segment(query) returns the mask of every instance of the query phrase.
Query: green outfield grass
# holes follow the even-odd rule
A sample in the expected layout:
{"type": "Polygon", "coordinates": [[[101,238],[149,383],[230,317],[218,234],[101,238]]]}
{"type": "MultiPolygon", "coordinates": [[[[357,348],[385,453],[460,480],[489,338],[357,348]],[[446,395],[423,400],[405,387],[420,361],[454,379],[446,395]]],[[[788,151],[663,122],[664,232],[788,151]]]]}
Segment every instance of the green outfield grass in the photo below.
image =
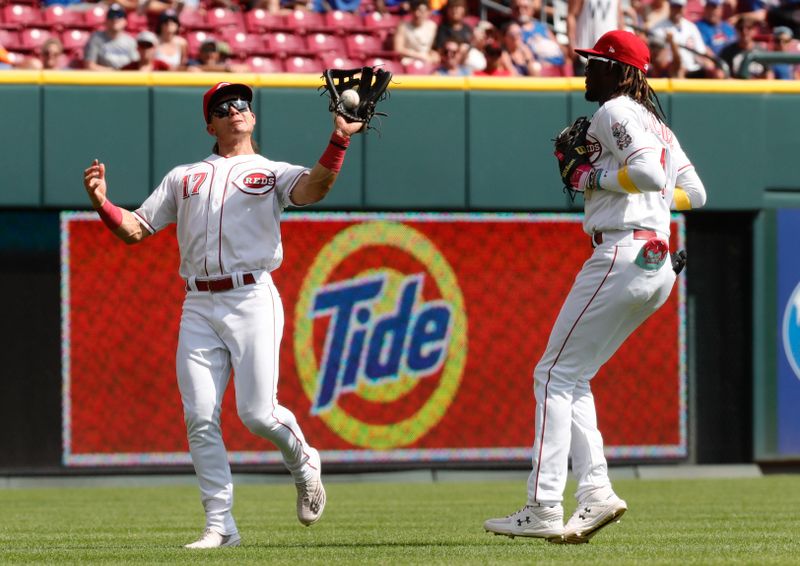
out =
{"type": "MultiPolygon", "coordinates": [[[[235,513],[243,539],[243,547],[208,551],[186,551],[180,546],[196,538],[204,525],[197,489],[185,486],[136,488],[0,489],[0,563],[80,563],[197,564],[202,563],[257,564],[570,564],[593,566],[599,564],[800,564],[800,476],[773,476],[755,479],[717,479],[664,481],[617,480],[615,490],[629,503],[629,510],[620,523],[608,527],[585,546],[553,545],[537,539],[508,539],[483,532],[482,520],[511,513],[524,503],[525,485],[519,482],[473,483],[328,483],[328,504],[323,519],[311,528],[302,527],[294,517],[295,493],[287,475],[287,485],[242,485],[236,489],[235,513]]],[[[575,503],[567,501],[566,512],[571,513],[575,503]]]]}

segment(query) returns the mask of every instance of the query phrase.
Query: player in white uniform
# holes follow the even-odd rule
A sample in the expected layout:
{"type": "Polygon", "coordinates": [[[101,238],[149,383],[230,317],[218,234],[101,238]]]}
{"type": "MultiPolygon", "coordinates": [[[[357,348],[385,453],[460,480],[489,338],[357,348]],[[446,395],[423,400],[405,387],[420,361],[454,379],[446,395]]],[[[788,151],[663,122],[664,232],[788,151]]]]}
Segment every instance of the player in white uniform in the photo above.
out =
{"type": "Polygon", "coordinates": [[[659,118],[658,101],[644,77],[649,64],[649,48],[637,36],[625,31],[611,31],[600,38],[593,49],[577,50],[588,59],[586,74],[586,99],[600,104],[587,132],[587,146],[591,154],[591,165],[581,166],[570,179],[571,186],[585,194],[584,230],[590,237],[595,250],[580,270],[556,320],[545,351],[534,372],[534,389],[536,401],[535,436],[526,507],[507,517],[485,521],[485,529],[496,534],[545,538],[555,542],[582,543],[625,512],[628,505],[614,493],[610,482],[590,384],[591,379],[631,333],[668,299],[676,277],[669,254],[670,208],[684,210],[705,205],[705,188],[672,132],[659,118]],[[564,526],[562,504],[570,455],[577,484],[577,510],[564,526]]]}
{"type": "Polygon", "coordinates": [[[180,273],[187,284],[176,357],[177,372],[192,459],[198,477],[207,524],[201,537],[186,548],[211,548],[239,545],[241,539],[232,515],[233,489],[230,469],[220,427],[221,401],[233,368],[238,416],[252,432],[276,444],[298,488],[297,511],[299,521],[307,526],[320,519],[326,500],[318,452],[308,444],[293,414],[277,402],[278,354],[284,319],[281,299],[269,273],[280,266],[283,256],[279,221],[281,212],[289,205],[301,206],[320,201],[333,186],[351,136],[362,124],[348,122],[336,115],[332,137],[319,162],[312,169],[271,160],[258,154],[252,136],[257,118],[250,107],[254,92],[244,84],[219,83],[205,93],[202,106],[208,133],[216,138],[214,152],[200,162],[174,167],[135,213],[117,207],[108,199],[104,165],[96,160],[84,172],[84,183],[91,202],[109,228],[126,243],[138,243],[172,223],[177,223],[177,237],[181,256],[180,273]]]}

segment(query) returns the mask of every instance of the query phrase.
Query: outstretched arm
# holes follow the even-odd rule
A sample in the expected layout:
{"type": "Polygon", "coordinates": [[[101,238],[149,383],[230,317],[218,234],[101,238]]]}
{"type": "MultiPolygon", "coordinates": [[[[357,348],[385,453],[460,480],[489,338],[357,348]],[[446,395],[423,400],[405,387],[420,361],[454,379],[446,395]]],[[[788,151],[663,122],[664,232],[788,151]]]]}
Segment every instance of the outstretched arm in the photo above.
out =
{"type": "Polygon", "coordinates": [[[319,162],[314,166],[309,175],[304,175],[297,183],[291,194],[292,203],[299,206],[316,203],[324,198],[333,186],[338,175],[346,150],[349,145],[351,135],[361,130],[365,125],[359,122],[347,122],[341,115],[335,114],[334,131],[331,137],[329,144],[319,162]]]}
{"type": "Polygon", "coordinates": [[[84,185],[93,207],[99,214],[106,226],[119,238],[129,244],[139,243],[151,234],[144,229],[132,213],[125,209],[115,206],[107,197],[107,186],[105,178],[105,165],[96,158],[90,167],[84,170],[84,185]]]}

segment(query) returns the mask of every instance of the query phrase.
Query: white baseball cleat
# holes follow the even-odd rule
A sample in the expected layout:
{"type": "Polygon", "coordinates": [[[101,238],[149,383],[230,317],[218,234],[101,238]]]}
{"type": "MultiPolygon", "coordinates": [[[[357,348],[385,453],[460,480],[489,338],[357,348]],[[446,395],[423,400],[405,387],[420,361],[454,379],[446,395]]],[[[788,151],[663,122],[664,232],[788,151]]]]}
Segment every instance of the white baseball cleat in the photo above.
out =
{"type": "Polygon", "coordinates": [[[308,526],[315,523],[321,518],[326,502],[326,493],[321,480],[321,464],[318,451],[310,448],[311,452],[308,462],[311,468],[313,474],[307,481],[296,483],[297,495],[297,513],[298,519],[303,525],[308,526]]]}
{"type": "Polygon", "coordinates": [[[578,507],[565,526],[563,539],[563,543],[576,544],[587,543],[598,531],[613,522],[617,522],[627,509],[627,503],[614,494],[605,499],[600,501],[587,501],[579,503],[578,507]]]}
{"type": "Polygon", "coordinates": [[[209,549],[223,547],[233,547],[241,545],[241,536],[237,533],[229,535],[223,535],[208,527],[204,532],[200,539],[192,543],[184,545],[184,548],[191,549],[209,549]]]}
{"type": "Polygon", "coordinates": [[[512,538],[516,536],[552,539],[561,539],[564,530],[563,519],[563,506],[557,505],[548,507],[539,505],[527,505],[518,511],[504,518],[488,519],[484,524],[485,530],[494,534],[508,536],[512,538]]]}

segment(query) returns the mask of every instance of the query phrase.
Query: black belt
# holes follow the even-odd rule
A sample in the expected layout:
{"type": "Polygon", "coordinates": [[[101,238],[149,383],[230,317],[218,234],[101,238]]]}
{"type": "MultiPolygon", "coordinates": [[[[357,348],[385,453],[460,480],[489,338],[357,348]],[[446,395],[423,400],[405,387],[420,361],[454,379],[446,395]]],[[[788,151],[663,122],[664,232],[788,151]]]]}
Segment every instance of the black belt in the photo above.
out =
{"type": "MultiPolygon", "coordinates": [[[[230,275],[224,277],[207,280],[196,280],[195,284],[198,291],[215,292],[227,291],[235,288],[234,276],[230,275]]],[[[255,276],[251,273],[245,273],[242,277],[243,285],[255,284],[256,280],[255,276]]],[[[192,290],[187,281],[186,288],[187,291],[192,290]]]]}
{"type": "MultiPolygon", "coordinates": [[[[655,231],[643,230],[632,230],[633,239],[638,240],[647,240],[658,237],[658,235],[655,231]]],[[[595,244],[599,245],[603,243],[603,232],[594,232],[592,238],[595,244]]]]}

